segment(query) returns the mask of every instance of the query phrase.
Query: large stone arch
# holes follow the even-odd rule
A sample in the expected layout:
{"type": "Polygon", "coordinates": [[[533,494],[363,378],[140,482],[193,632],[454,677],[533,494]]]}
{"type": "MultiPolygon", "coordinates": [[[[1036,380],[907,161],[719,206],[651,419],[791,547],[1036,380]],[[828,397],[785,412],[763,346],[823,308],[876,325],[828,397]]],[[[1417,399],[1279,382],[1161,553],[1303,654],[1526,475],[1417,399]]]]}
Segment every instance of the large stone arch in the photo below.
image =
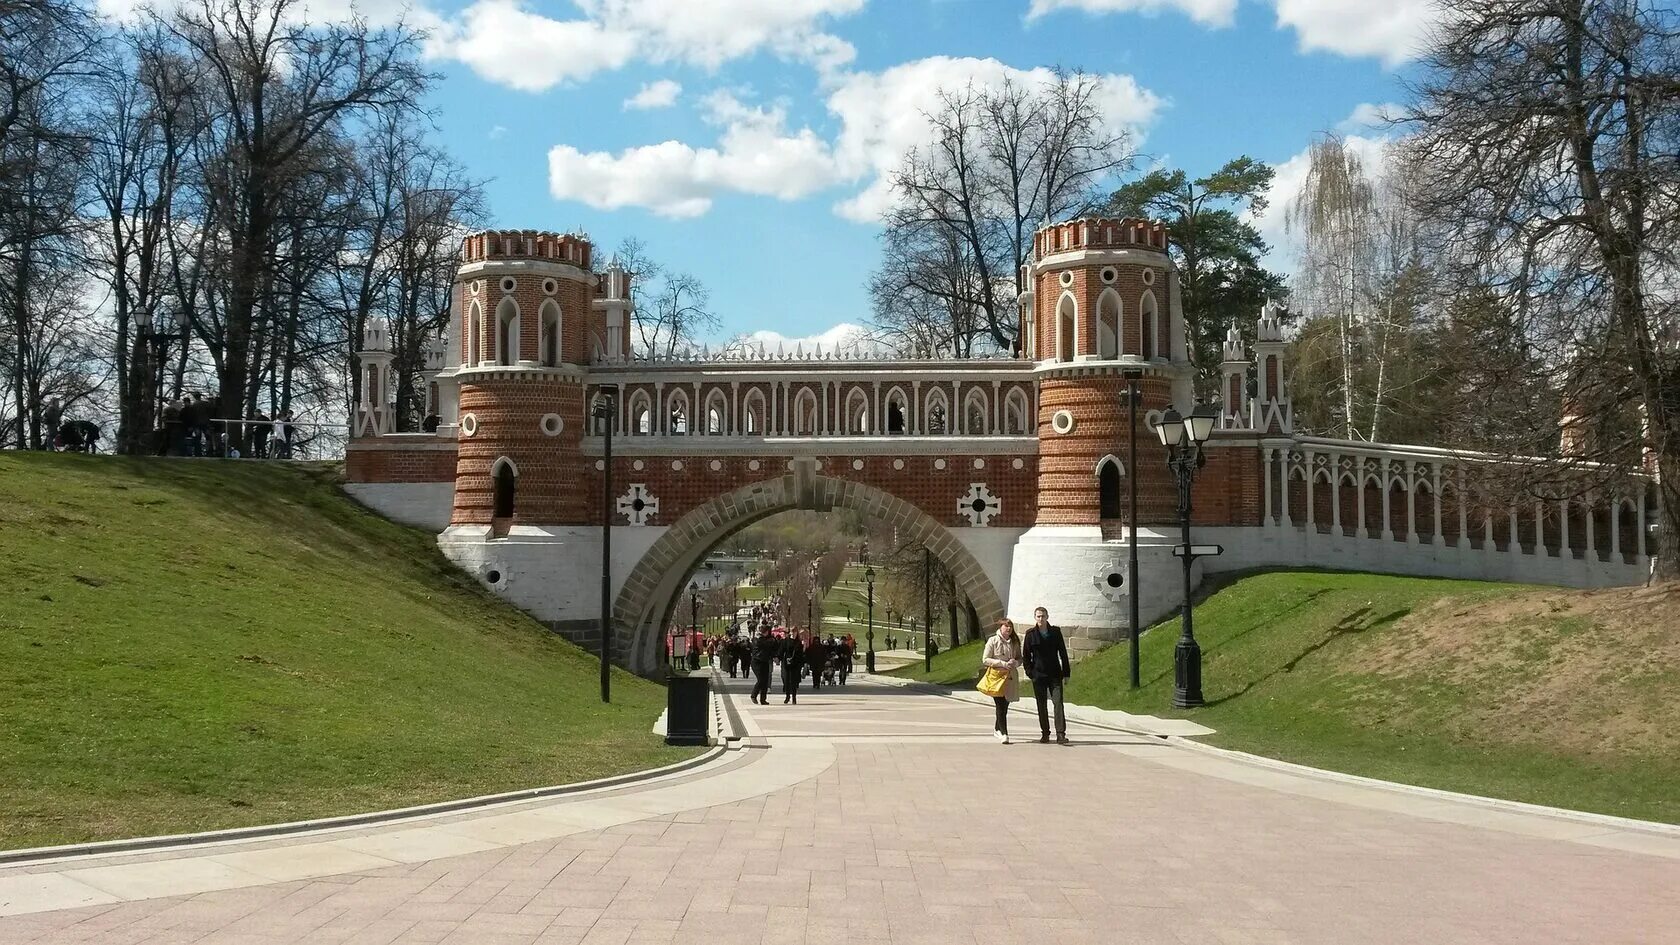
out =
{"type": "Polygon", "coordinates": [[[841,507],[860,511],[879,521],[897,524],[901,540],[907,536],[928,546],[954,577],[961,593],[972,602],[983,628],[1005,617],[1004,600],[968,549],[945,526],[913,504],[868,484],[816,474],[811,466],[799,463],[790,474],[749,484],[704,503],[679,519],[642,555],[619,590],[612,610],[616,658],[635,672],[652,673],[661,663],[659,648],[663,628],[668,625],[689,574],[719,543],[736,531],[773,514],[794,509],[826,511],[841,507]]]}

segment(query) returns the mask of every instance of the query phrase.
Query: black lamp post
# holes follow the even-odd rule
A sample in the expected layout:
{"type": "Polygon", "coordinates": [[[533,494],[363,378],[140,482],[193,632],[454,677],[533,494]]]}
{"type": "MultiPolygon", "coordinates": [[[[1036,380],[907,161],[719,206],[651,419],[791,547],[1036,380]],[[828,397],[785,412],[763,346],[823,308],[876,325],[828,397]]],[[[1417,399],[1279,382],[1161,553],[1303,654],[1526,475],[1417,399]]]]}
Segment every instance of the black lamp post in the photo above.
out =
{"type": "Polygon", "coordinates": [[[697,580],[692,582],[690,587],[691,603],[691,614],[690,633],[688,641],[687,663],[691,670],[697,668],[698,655],[695,638],[699,630],[699,622],[698,613],[699,605],[698,600],[699,586],[697,580]]]}
{"type": "Polygon", "coordinates": [[[816,594],[818,574],[818,567],[817,562],[813,560],[810,564],[808,570],[809,581],[807,619],[807,627],[815,636],[820,636],[820,630],[814,622],[814,602],[816,594]]]}
{"type": "Polygon", "coordinates": [[[867,544],[864,544],[863,555],[867,592],[866,670],[870,673],[875,673],[876,656],[873,644],[874,640],[873,621],[873,584],[875,577],[875,572],[868,562],[867,544]]]}
{"type": "Polygon", "coordinates": [[[1125,369],[1123,374],[1127,387],[1129,458],[1127,479],[1129,487],[1128,526],[1128,549],[1129,659],[1130,689],[1140,689],[1140,664],[1139,641],[1140,624],[1139,609],[1137,524],[1138,520],[1137,493],[1137,459],[1136,412],[1140,394],[1138,386],[1143,371],[1137,369],[1125,369]]]}
{"type": "Polygon", "coordinates": [[[602,551],[600,607],[599,669],[601,698],[604,704],[610,702],[610,667],[609,658],[611,638],[611,529],[614,513],[612,442],[616,416],[615,397],[611,392],[602,391],[594,405],[593,417],[600,426],[604,437],[604,473],[602,519],[602,551]]]}
{"type": "Polygon", "coordinates": [[[1199,707],[1204,704],[1201,683],[1201,651],[1193,636],[1192,615],[1192,567],[1195,559],[1190,542],[1190,524],[1194,476],[1205,462],[1204,444],[1210,435],[1217,419],[1217,412],[1209,405],[1197,405],[1187,418],[1170,408],[1154,427],[1161,442],[1168,449],[1168,465],[1176,479],[1182,545],[1177,551],[1183,559],[1184,598],[1182,608],[1182,634],[1175,648],[1175,676],[1173,706],[1181,708],[1199,707]]]}

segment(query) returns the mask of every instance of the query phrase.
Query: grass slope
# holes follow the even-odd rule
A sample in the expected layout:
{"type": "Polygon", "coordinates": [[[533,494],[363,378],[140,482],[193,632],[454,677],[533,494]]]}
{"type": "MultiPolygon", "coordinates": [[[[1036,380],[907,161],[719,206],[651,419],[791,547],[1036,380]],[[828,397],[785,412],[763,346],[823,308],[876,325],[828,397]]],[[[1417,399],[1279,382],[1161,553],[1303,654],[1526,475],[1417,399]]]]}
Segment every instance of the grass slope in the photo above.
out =
{"type": "Polygon", "coordinates": [[[1169,710],[1177,619],[1167,620],[1141,638],[1143,688],[1128,692],[1126,647],[1112,647],[1075,666],[1068,700],[1149,714],[1185,715],[1218,730],[1211,743],[1305,764],[1432,787],[1641,818],[1680,823],[1680,663],[1680,590],[1619,589],[1593,592],[1346,573],[1278,572],[1243,577],[1212,594],[1196,608],[1196,635],[1203,648],[1205,708],[1182,713],[1169,710]]]}
{"type": "Polygon", "coordinates": [[[616,671],[611,706],[600,705],[595,660],[489,595],[442,559],[430,535],[384,521],[342,496],[329,467],[7,453],[0,463],[0,657],[0,848],[237,826],[354,812],[590,778],[676,761],[690,750],[668,748],[649,731],[665,699],[662,688],[616,671]]]}

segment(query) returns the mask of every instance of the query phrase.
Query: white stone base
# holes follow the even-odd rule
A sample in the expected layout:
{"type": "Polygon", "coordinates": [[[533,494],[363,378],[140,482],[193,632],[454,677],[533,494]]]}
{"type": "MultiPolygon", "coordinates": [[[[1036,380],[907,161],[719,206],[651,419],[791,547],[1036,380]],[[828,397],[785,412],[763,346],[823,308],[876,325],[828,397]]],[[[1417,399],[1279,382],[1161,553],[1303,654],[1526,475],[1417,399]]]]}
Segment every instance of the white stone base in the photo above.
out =
{"type": "MultiPolygon", "coordinates": [[[[499,596],[547,624],[567,625],[599,623],[600,609],[602,529],[594,526],[514,526],[504,538],[493,538],[487,526],[449,526],[436,539],[444,554],[499,596]]],[[[659,526],[615,526],[612,531],[612,556],[611,591],[615,598],[632,568],[666,529],[659,526]]]]}
{"type": "Polygon", "coordinates": [[[343,487],[345,492],[357,501],[383,516],[403,524],[436,532],[446,528],[451,518],[455,485],[453,481],[432,483],[346,483],[343,487]]]}
{"type": "MultiPolygon", "coordinates": [[[[1105,541],[1095,526],[1037,526],[1022,534],[1014,549],[1007,612],[1022,630],[1033,622],[1033,610],[1041,605],[1049,611],[1051,622],[1063,628],[1072,648],[1085,654],[1107,643],[1125,638],[1129,625],[1129,586],[1109,587],[1105,580],[1110,573],[1126,576],[1128,547],[1125,540],[1105,541]]],[[[1160,530],[1139,528],[1139,624],[1144,629],[1179,606],[1183,595],[1182,564],[1171,552],[1177,538],[1160,530]]],[[[1193,582],[1199,585],[1203,568],[1198,561],[1192,572],[1193,582]]]]}

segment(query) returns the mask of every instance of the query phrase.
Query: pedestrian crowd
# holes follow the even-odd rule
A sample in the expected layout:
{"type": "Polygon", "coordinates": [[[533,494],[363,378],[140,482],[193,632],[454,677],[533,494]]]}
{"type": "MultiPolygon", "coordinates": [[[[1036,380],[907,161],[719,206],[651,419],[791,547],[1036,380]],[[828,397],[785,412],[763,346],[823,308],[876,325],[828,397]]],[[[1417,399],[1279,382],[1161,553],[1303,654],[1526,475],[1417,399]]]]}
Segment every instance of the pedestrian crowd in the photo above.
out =
{"type": "MultiPolygon", "coordinates": [[[[231,424],[215,417],[215,404],[195,391],[168,402],[162,410],[161,428],[156,434],[155,451],[158,455],[241,458],[236,437],[230,441],[226,427],[231,424]]],[[[290,459],[296,444],[298,428],[290,409],[271,417],[261,411],[256,412],[241,425],[250,429],[250,458],[290,459]]]]}

